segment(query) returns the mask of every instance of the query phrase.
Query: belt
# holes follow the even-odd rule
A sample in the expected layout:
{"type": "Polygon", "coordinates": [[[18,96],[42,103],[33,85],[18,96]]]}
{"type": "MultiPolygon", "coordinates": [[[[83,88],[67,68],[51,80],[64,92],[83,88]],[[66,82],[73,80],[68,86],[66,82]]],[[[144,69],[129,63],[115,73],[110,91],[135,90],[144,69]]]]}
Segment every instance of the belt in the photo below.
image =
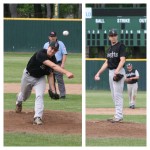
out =
{"type": "Polygon", "coordinates": [[[30,74],[27,70],[26,73],[27,74],[30,76],[30,74]]]}
{"type": "Polygon", "coordinates": [[[62,63],[62,61],[57,61],[57,65],[58,64],[62,63]]]}
{"type": "Polygon", "coordinates": [[[26,75],[27,73],[30,77],[30,74],[27,70],[26,68],[26,75]]]}
{"type": "Polygon", "coordinates": [[[117,68],[109,68],[109,70],[113,70],[117,68]]]}

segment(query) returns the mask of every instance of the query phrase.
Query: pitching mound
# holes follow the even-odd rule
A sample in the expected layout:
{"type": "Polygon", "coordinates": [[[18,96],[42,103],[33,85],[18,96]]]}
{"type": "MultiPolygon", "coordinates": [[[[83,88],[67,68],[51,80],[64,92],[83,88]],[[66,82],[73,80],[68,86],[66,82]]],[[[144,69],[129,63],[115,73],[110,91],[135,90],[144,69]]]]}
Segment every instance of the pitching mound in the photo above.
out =
{"type": "Polygon", "coordinates": [[[81,113],[68,112],[58,111],[44,111],[43,120],[44,125],[34,125],[32,124],[34,113],[35,112],[23,112],[19,114],[14,112],[15,111],[7,111],[9,112],[4,112],[4,132],[17,132],[32,133],[36,133],[55,134],[81,134],[82,132],[82,117],[81,113]]]}
{"type": "Polygon", "coordinates": [[[134,138],[146,138],[146,126],[145,124],[135,123],[127,122],[117,123],[113,123],[106,121],[87,121],[86,125],[86,133],[87,137],[92,137],[107,138],[111,138],[115,137],[119,138],[123,137],[134,138]]]}

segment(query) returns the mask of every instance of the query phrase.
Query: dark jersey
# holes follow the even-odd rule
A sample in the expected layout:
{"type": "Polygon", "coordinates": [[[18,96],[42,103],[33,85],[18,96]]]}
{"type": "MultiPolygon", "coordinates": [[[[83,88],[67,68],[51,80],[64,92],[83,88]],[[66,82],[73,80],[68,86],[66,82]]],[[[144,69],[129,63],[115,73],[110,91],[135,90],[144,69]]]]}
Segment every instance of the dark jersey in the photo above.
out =
{"type": "Polygon", "coordinates": [[[117,68],[120,61],[120,57],[126,57],[126,50],[125,45],[119,42],[114,45],[109,47],[107,54],[108,66],[109,69],[116,69],[117,68]]]}
{"type": "Polygon", "coordinates": [[[30,74],[32,76],[36,78],[39,78],[45,75],[49,75],[51,71],[54,71],[51,68],[43,64],[43,63],[45,60],[49,60],[55,63],[56,63],[56,59],[55,56],[52,56],[51,58],[47,56],[47,50],[43,49],[35,53],[34,54],[30,59],[28,63],[26,68],[27,70],[30,74]]]}
{"type": "MultiPolygon", "coordinates": [[[[136,70],[134,69],[130,70],[132,71],[126,71],[126,77],[129,78],[136,77],[136,72],[135,74],[136,70]]],[[[129,84],[133,84],[139,81],[136,79],[134,79],[129,82],[127,83],[129,84]]]]}

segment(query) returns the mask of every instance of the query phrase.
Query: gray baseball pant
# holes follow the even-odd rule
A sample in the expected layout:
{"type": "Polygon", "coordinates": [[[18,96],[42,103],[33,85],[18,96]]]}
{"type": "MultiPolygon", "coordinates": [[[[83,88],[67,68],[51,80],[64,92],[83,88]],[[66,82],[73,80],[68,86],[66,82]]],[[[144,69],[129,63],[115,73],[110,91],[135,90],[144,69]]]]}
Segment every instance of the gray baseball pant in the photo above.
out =
{"type": "MultiPolygon", "coordinates": [[[[112,97],[115,107],[115,113],[114,117],[118,119],[123,119],[123,94],[124,82],[124,78],[123,78],[119,81],[118,82],[114,81],[113,82],[114,73],[115,69],[111,70],[109,70],[109,82],[111,91],[112,97]]],[[[119,73],[123,74],[125,77],[125,72],[124,68],[122,68],[119,73]]]]}
{"type": "Polygon", "coordinates": [[[135,105],[137,92],[138,87],[138,83],[137,82],[133,84],[127,84],[128,94],[129,100],[129,104],[130,106],[135,105]]]}
{"type": "Polygon", "coordinates": [[[24,69],[21,81],[21,89],[18,95],[17,94],[17,99],[16,103],[26,101],[29,97],[31,95],[32,89],[32,87],[35,91],[36,98],[35,99],[35,106],[34,110],[35,110],[34,118],[36,117],[40,117],[42,119],[44,108],[44,98],[43,100],[45,90],[46,88],[46,81],[45,76],[44,76],[40,78],[35,78],[26,73],[27,71],[28,70],[24,69]]]}
{"type": "MultiPolygon", "coordinates": [[[[64,82],[63,78],[63,74],[59,72],[55,71],[54,70],[55,79],[57,80],[59,92],[60,92],[60,97],[63,96],[67,95],[66,94],[66,91],[64,82]]],[[[60,64],[57,65],[61,66],[61,62],[60,64]]]]}

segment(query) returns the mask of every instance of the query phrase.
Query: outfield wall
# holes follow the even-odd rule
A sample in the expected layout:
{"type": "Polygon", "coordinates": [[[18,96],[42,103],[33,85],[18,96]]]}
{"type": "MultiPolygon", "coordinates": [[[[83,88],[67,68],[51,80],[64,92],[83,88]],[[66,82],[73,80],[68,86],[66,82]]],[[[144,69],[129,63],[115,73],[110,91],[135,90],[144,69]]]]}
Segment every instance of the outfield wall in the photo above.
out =
{"type": "Polygon", "coordinates": [[[44,43],[48,41],[48,36],[50,31],[56,31],[58,39],[64,42],[66,46],[68,52],[73,53],[81,53],[82,51],[82,23],[81,19],[30,19],[26,19],[16,18],[14,19],[10,18],[8,19],[4,19],[4,51],[6,52],[10,51],[21,52],[28,52],[40,50],[43,47],[44,43]],[[64,30],[68,30],[70,34],[68,35],[70,36],[63,36],[62,33],[64,30]]]}
{"type": "MultiPolygon", "coordinates": [[[[104,71],[102,75],[101,76],[101,80],[99,81],[95,81],[94,78],[95,75],[100,68],[104,62],[104,60],[97,59],[93,60],[91,59],[87,59],[86,62],[86,89],[89,90],[109,90],[110,88],[109,89],[108,73],[108,69],[104,71]]],[[[146,91],[146,86],[147,82],[146,77],[146,60],[128,60],[127,59],[126,64],[130,62],[131,63],[133,64],[133,68],[137,69],[139,72],[140,76],[139,83],[138,81],[139,85],[139,89],[137,90],[146,91]]],[[[127,89],[127,85],[125,83],[125,90],[127,89]]]]}

